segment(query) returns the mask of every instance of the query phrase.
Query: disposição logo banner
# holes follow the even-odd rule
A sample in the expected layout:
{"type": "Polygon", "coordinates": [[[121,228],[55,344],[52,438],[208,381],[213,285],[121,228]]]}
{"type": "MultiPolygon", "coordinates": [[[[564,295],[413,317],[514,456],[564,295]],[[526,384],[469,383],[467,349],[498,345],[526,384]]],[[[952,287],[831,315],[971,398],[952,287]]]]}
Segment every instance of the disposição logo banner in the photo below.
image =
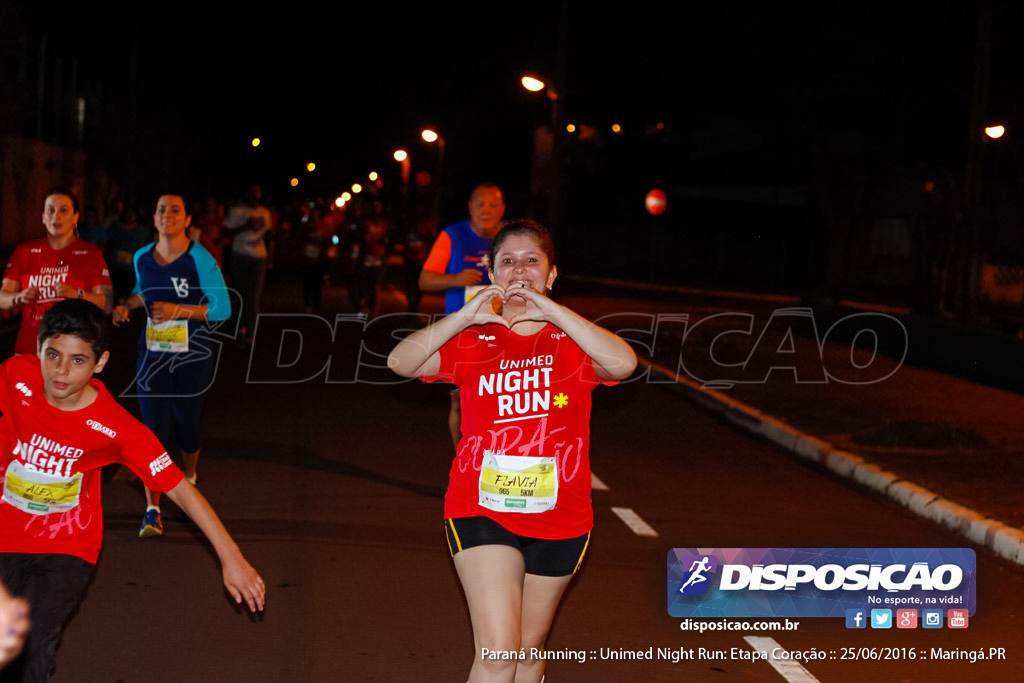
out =
{"type": "Polygon", "coordinates": [[[970,548],[675,548],[668,552],[667,583],[668,614],[673,617],[845,617],[848,609],[897,608],[965,608],[972,617],[976,607],[976,554],[970,548]]]}

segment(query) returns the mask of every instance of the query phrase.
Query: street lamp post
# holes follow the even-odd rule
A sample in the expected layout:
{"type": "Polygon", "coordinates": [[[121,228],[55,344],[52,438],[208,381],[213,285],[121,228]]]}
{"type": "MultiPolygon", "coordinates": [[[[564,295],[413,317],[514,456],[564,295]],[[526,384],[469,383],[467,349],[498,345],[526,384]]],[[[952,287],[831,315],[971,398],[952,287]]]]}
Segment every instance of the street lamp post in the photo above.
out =
{"type": "Polygon", "coordinates": [[[438,150],[438,156],[436,176],[434,183],[434,190],[430,215],[435,225],[439,224],[440,218],[440,210],[443,179],[445,150],[446,144],[444,138],[435,131],[431,129],[424,129],[420,135],[427,143],[436,143],[438,150]]]}
{"type": "Polygon", "coordinates": [[[550,117],[546,126],[538,126],[534,132],[530,188],[531,210],[550,230],[554,236],[560,234],[560,203],[562,187],[561,177],[562,165],[563,135],[562,109],[558,91],[552,84],[533,75],[526,75],[521,78],[522,87],[531,92],[544,92],[550,103],[550,117]]]}
{"type": "Polygon", "coordinates": [[[399,149],[394,152],[394,159],[399,162],[401,169],[402,188],[400,212],[400,218],[404,226],[407,215],[409,188],[409,182],[411,161],[406,150],[399,149]]]}
{"type": "Polygon", "coordinates": [[[394,152],[393,157],[400,164],[402,184],[402,194],[404,195],[408,194],[408,187],[410,172],[410,165],[411,163],[407,152],[403,149],[399,149],[394,152]]]}
{"type": "Polygon", "coordinates": [[[552,77],[544,80],[535,75],[529,74],[521,79],[524,88],[533,92],[544,90],[550,103],[550,120],[547,127],[547,136],[539,126],[535,131],[533,167],[531,171],[531,185],[530,189],[531,203],[541,200],[545,203],[542,218],[551,232],[556,245],[564,242],[561,205],[563,186],[562,182],[565,129],[564,114],[567,73],[567,39],[569,15],[568,3],[563,0],[558,3],[559,24],[552,77]],[[546,158],[537,158],[546,151],[546,158]]]}
{"type": "Polygon", "coordinates": [[[967,321],[973,320],[977,313],[980,275],[980,252],[979,217],[976,208],[981,182],[983,140],[981,123],[986,116],[988,106],[991,42],[990,38],[991,24],[991,13],[983,10],[976,24],[976,41],[975,70],[968,133],[968,151],[964,176],[962,221],[965,234],[964,248],[961,252],[958,287],[955,292],[954,311],[967,321]]]}

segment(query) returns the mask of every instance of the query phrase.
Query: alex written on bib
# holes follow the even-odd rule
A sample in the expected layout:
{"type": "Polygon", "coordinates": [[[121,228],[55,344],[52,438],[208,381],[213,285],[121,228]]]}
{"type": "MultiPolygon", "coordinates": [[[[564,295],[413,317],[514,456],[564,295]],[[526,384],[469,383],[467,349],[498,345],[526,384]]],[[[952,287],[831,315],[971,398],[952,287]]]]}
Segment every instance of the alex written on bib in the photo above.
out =
{"type": "Polygon", "coordinates": [[[540,513],[553,509],[556,504],[559,485],[557,467],[554,457],[536,457],[510,456],[485,450],[479,480],[479,505],[500,512],[540,513]]]}
{"type": "Polygon", "coordinates": [[[146,335],[146,345],[148,350],[155,351],[178,353],[188,352],[188,345],[189,333],[187,320],[172,320],[161,323],[155,323],[147,320],[146,335]]]}
{"type": "Polygon", "coordinates": [[[53,476],[26,468],[16,459],[9,464],[5,473],[3,497],[4,501],[30,514],[42,515],[70,510],[78,505],[81,488],[82,472],[70,477],[53,476]]]}

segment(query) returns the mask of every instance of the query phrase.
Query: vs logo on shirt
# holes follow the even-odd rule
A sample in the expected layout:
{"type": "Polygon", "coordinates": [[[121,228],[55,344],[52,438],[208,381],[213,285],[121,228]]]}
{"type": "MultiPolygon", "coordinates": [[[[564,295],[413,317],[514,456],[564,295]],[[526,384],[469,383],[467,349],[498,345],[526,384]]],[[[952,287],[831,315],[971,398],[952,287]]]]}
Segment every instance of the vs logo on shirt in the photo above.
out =
{"type": "Polygon", "coordinates": [[[187,298],[189,291],[189,284],[187,278],[180,278],[172,277],[171,281],[176,293],[179,298],[187,298]]]}

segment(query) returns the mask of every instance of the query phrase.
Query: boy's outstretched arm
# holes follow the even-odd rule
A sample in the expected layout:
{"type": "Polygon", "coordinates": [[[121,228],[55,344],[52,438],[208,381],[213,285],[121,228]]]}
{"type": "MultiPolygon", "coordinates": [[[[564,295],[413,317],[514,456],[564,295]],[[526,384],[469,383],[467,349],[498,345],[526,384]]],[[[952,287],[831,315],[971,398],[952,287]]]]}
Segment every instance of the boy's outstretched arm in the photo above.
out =
{"type": "Polygon", "coordinates": [[[213,546],[221,562],[224,584],[235,601],[240,604],[244,600],[252,612],[264,610],[266,586],[262,578],[243,556],[240,550],[205,497],[185,478],[177,485],[166,494],[177,505],[198,525],[213,546]]]}

